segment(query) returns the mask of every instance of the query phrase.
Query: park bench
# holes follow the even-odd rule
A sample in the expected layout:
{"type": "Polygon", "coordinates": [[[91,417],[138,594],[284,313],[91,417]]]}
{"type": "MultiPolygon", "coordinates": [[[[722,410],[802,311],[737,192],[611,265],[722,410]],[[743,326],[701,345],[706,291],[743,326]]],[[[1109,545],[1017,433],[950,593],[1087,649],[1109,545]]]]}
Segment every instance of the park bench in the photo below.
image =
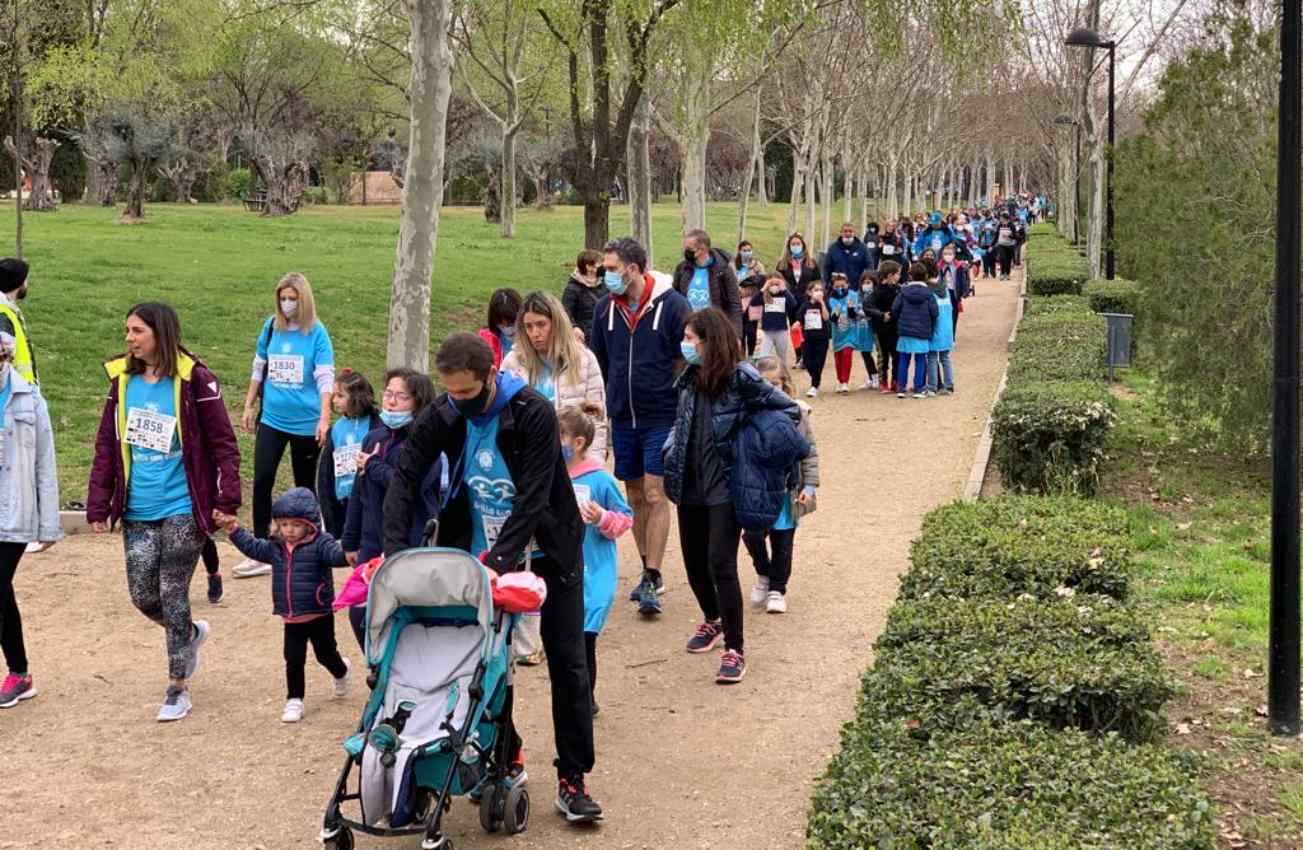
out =
{"type": "Polygon", "coordinates": [[[263,212],[266,206],[267,195],[265,191],[260,191],[256,192],[250,192],[245,195],[243,202],[244,208],[248,211],[263,212]]]}

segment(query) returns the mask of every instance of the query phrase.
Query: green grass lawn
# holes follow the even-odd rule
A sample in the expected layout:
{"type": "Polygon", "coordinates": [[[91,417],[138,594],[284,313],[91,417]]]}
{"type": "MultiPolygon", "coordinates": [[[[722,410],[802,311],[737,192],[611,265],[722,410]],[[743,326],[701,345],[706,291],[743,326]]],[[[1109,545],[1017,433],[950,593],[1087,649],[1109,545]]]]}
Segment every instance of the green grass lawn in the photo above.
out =
{"type": "MultiPolygon", "coordinates": [[[[399,214],[396,207],[311,207],[291,217],[267,220],[233,206],[151,204],[144,224],[121,226],[117,210],[67,205],[54,213],[25,215],[25,254],[32,266],[31,293],[23,305],[35,343],[43,390],[50,403],[56,433],[62,500],[84,500],[94,435],[107,386],[100,363],[122,351],[123,319],[130,306],[142,300],[164,300],[178,309],[186,344],[209,364],[222,381],[233,418],[239,415],[260,321],[272,312],[275,282],[287,271],[301,271],[312,281],[321,318],[331,332],[338,364],[357,368],[374,381],[383,368],[389,295],[399,214]]],[[[521,211],[517,239],[506,241],[478,208],[446,208],[442,216],[432,303],[434,343],[454,329],[479,329],[488,294],[499,286],[560,292],[582,242],[582,209],[560,206],[549,212],[521,211]]],[[[752,205],[750,236],[762,261],[771,266],[785,237],[786,204],[765,209],[752,205]]],[[[654,209],[655,268],[669,270],[681,255],[679,208],[663,203],[654,209]]],[[[731,252],[736,225],[735,204],[712,204],[707,219],[718,244],[731,252]]],[[[628,232],[628,207],[615,207],[612,214],[612,235],[628,232]]],[[[13,233],[13,211],[9,206],[0,211],[0,232],[13,233]]],[[[242,437],[246,477],[251,472],[251,442],[242,437]]]]}

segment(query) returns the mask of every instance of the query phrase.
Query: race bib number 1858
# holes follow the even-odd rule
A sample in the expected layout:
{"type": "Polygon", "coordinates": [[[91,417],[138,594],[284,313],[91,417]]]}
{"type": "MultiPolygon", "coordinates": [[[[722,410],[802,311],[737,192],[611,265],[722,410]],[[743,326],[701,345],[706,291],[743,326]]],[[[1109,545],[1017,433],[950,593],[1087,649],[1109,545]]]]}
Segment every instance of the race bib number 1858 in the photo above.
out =
{"type": "Polygon", "coordinates": [[[176,425],[176,417],[141,408],[129,408],[127,417],[125,441],[131,445],[165,454],[170,452],[176,425]]]}

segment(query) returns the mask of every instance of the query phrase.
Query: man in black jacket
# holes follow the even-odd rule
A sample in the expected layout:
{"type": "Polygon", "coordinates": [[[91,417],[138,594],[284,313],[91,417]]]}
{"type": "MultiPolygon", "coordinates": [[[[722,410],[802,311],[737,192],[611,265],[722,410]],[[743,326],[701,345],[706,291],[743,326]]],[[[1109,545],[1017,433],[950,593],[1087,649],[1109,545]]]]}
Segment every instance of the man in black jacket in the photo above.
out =
{"type": "Polygon", "coordinates": [[[684,260],[677,265],[673,277],[673,288],[687,299],[694,311],[712,307],[719,308],[734,320],[739,339],[743,338],[744,328],[739,286],[729,258],[724,252],[712,248],[709,234],[703,230],[689,230],[684,237],[684,260]]]}
{"type": "Polygon", "coordinates": [[[400,456],[384,504],[384,537],[387,556],[407,546],[408,514],[421,482],[442,453],[449,459],[451,495],[441,513],[437,544],[467,550],[498,573],[515,571],[530,557],[530,568],[547,583],[547,597],[541,615],[541,634],[549,671],[559,784],[557,805],[571,823],[601,820],[603,810],[585,791],[584,776],[594,765],[593,731],[584,624],[582,549],[584,526],[560,449],[558,426],[553,404],[516,377],[496,372],[489,346],[475,334],[459,333],[448,336],[436,355],[436,368],[447,391],[417,417],[400,456]]]}

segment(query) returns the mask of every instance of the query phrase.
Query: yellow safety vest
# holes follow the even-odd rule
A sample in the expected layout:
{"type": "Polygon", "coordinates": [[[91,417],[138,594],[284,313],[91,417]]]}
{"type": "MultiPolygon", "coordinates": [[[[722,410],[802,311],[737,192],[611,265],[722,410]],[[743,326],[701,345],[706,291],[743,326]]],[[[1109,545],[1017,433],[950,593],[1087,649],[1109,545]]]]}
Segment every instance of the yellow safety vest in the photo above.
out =
{"type": "Polygon", "coordinates": [[[6,316],[10,321],[14,329],[15,345],[13,366],[20,375],[30,383],[38,385],[34,356],[32,352],[24,321],[20,313],[11,304],[0,302],[0,315],[6,316]]]}

